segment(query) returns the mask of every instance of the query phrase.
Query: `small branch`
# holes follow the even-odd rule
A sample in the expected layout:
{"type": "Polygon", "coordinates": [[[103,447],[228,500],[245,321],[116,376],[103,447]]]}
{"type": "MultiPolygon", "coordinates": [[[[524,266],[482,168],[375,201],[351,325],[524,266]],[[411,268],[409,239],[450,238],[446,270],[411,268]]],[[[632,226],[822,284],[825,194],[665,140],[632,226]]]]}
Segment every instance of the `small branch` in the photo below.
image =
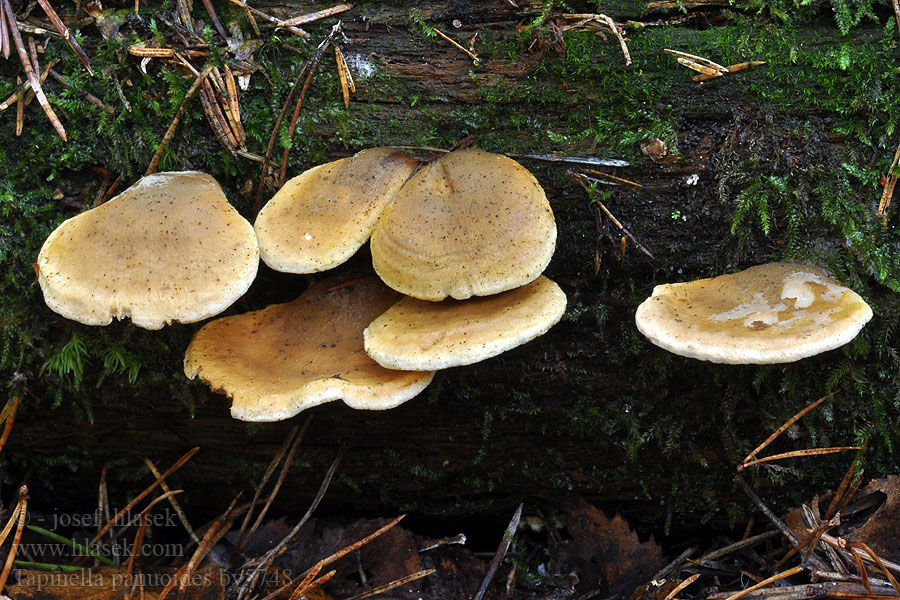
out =
{"type": "Polygon", "coordinates": [[[278,27],[287,27],[311,23],[334,15],[342,13],[351,9],[354,5],[347,3],[342,3],[330,8],[324,9],[311,13],[291,18],[278,23],[278,27]]]}
{"type": "Polygon", "coordinates": [[[473,600],[482,600],[493,577],[496,573],[511,544],[518,527],[520,521],[523,508],[523,504],[520,504],[514,514],[507,528],[504,533],[497,550],[490,564],[489,569],[479,589],[473,600]]]}
{"type": "Polygon", "coordinates": [[[16,46],[18,54],[27,78],[38,100],[51,123],[64,142],[67,141],[67,136],[64,128],[55,113],[50,106],[32,66],[26,50],[11,6],[9,0],[0,0],[0,9],[5,11],[9,28],[16,46]]]}
{"type": "Polygon", "coordinates": [[[89,59],[84,51],[79,45],[67,27],[58,15],[48,0],[37,0],[52,24],[67,43],[71,49],[79,59],[90,75],[94,75],[90,65],[89,59]]]}
{"type": "MultiPolygon", "coordinates": [[[[266,14],[240,0],[229,0],[234,4],[256,15],[277,26],[280,26],[281,20],[266,14]]],[[[299,28],[292,26],[285,26],[284,29],[306,40],[310,39],[310,34],[299,28]]]]}
{"type": "Polygon", "coordinates": [[[787,421],[783,424],[765,440],[751,452],[750,452],[741,463],[746,465],[752,458],[771,443],[792,425],[827,399],[832,398],[836,392],[831,392],[818,399],[799,411],[787,421]]]}
{"type": "Polygon", "coordinates": [[[186,93],[171,123],[145,172],[145,176],[155,173],[157,167],[163,152],[174,134],[175,129],[185,108],[187,102],[201,85],[208,75],[212,68],[212,64],[208,64],[200,73],[186,93]]]}
{"type": "MultiPolygon", "coordinates": [[[[598,198],[594,197],[591,201],[601,209],[612,222],[637,246],[639,250],[651,259],[656,260],[652,253],[637,240],[605,206],[598,198]]],[[[572,171],[567,171],[566,175],[576,180],[583,187],[590,197],[593,196],[593,191],[589,185],[584,181],[588,178],[582,174],[573,173],[572,171]]]]}
{"type": "Polygon", "coordinates": [[[475,53],[467,49],[451,38],[439,30],[438,28],[434,27],[432,30],[445,40],[471,58],[476,65],[479,65],[481,61],[475,53]]]}

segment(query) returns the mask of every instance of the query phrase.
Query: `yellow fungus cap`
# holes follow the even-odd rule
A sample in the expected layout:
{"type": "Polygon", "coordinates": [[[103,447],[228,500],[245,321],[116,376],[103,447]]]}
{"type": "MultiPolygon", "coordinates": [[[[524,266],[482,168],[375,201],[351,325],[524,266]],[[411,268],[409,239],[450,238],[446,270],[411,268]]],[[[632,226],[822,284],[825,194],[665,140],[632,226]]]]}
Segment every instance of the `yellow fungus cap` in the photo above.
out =
{"type": "Polygon", "coordinates": [[[330,269],[346,261],[368,240],[385,205],[418,166],[417,161],[392,148],[370,148],[349,157],[315,167],[288,181],[259,212],[254,227],[258,237],[262,261],[277,271],[295,273],[311,273],[330,269]]]}
{"type": "Polygon", "coordinates": [[[108,202],[65,221],[45,241],[37,260],[38,278],[47,305],[64,317],[90,325],[107,325],[114,318],[130,317],[135,325],[148,329],[158,329],[169,323],[198,321],[223,311],[246,291],[256,276],[259,260],[257,243],[252,227],[228,202],[217,182],[209,175],[198,172],[169,172],[146,176],[108,202]]]}
{"type": "Polygon", "coordinates": [[[371,323],[364,332],[366,352],[381,365],[393,369],[422,370],[446,368],[474,363],[494,356],[523,344],[547,332],[564,314],[567,299],[558,285],[542,276],[528,284],[496,295],[459,300],[446,299],[440,302],[429,302],[407,297],[402,299],[371,323]]]}
{"type": "Polygon", "coordinates": [[[831,279],[821,270],[810,266],[786,263],[773,263],[754,267],[741,272],[691,282],[659,285],[637,309],[636,322],[638,329],[655,344],[676,354],[720,363],[757,364],[791,362],[839,347],[853,339],[872,316],[872,310],[859,295],[831,279]]]}
{"type": "Polygon", "coordinates": [[[430,383],[435,372],[410,372],[385,369],[370,358],[363,350],[363,330],[368,323],[397,301],[398,295],[374,278],[354,282],[326,281],[313,286],[292,302],[274,305],[258,311],[214,320],[199,330],[186,351],[183,370],[190,379],[198,376],[214,390],[225,394],[233,400],[231,413],[234,418],[249,421],[275,421],[289,418],[306,409],[325,402],[341,399],[352,408],[379,410],[392,408],[414,397],[430,383]]]}
{"type": "Polygon", "coordinates": [[[382,215],[372,235],[371,244],[373,264],[377,273],[393,289],[422,300],[439,301],[449,296],[458,299],[498,293],[523,285],[537,278],[547,266],[555,248],[556,226],[551,208],[543,190],[532,174],[511,158],[475,149],[465,149],[448,153],[417,171],[403,186],[382,215]]]}

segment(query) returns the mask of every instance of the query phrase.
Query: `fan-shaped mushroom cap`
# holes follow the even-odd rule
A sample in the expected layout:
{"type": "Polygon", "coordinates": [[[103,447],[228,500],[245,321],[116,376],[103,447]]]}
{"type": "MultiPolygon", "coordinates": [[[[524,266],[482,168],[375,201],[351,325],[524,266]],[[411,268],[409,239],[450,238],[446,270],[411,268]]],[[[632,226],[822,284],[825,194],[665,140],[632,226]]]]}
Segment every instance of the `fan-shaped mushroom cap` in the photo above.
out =
{"type": "Polygon", "coordinates": [[[439,302],[429,302],[407,297],[402,299],[371,323],[364,332],[366,352],[382,366],[392,369],[422,370],[447,368],[481,361],[523,344],[545,333],[561,318],[565,310],[566,298],[559,286],[542,275],[536,280],[524,286],[498,294],[458,301],[449,299],[439,302]]]}
{"type": "Polygon", "coordinates": [[[836,348],[852,340],[873,315],[871,309],[859,295],[829,278],[820,270],[810,266],[785,263],[773,263],[754,267],[741,272],[692,282],[659,285],[637,310],[636,323],[639,330],[655,344],[676,354],[720,363],[753,364],[790,362],[836,348]]]}
{"type": "Polygon", "coordinates": [[[254,225],[259,241],[261,256],[264,262],[275,270],[293,273],[310,273],[330,269],[346,261],[368,240],[385,205],[418,166],[417,161],[392,148],[372,148],[360,152],[353,156],[317,166],[288,181],[260,211],[254,225]]]}
{"type": "Polygon", "coordinates": [[[256,276],[259,260],[257,243],[252,227],[228,202],[217,182],[209,175],[198,172],[169,172],[146,176],[107,203],[65,221],[45,241],[37,260],[39,282],[48,306],[65,317],[90,325],[108,325],[113,318],[130,317],[136,326],[156,330],[171,322],[194,322],[216,314],[228,307],[246,291],[256,276]]]}
{"type": "Polygon", "coordinates": [[[198,376],[212,388],[232,398],[231,416],[246,421],[274,421],[286,419],[305,409],[340,398],[352,408],[377,410],[392,408],[414,397],[430,383],[435,373],[387,370],[376,363],[363,351],[363,330],[369,322],[397,301],[398,295],[374,278],[359,282],[331,287],[327,281],[313,286],[292,302],[274,305],[258,311],[214,320],[199,330],[188,347],[184,363],[185,374],[190,378],[198,376]]]}
{"type": "Polygon", "coordinates": [[[448,296],[458,299],[497,293],[523,285],[537,278],[549,263],[556,242],[556,226],[551,208],[539,183],[526,169],[510,158],[474,149],[465,149],[449,153],[422,168],[405,183],[382,215],[372,235],[371,245],[374,269],[389,286],[407,295],[424,300],[438,301],[448,296]]]}

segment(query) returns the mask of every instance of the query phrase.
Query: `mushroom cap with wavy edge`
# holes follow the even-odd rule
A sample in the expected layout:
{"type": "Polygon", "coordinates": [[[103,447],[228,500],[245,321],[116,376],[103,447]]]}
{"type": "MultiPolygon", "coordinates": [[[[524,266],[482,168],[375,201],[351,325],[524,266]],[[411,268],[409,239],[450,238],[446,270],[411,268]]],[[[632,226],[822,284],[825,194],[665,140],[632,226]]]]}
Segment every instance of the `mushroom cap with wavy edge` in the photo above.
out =
{"type": "Polygon", "coordinates": [[[367,324],[398,300],[397,294],[373,277],[362,281],[324,282],[314,285],[293,301],[240,315],[216,319],[199,330],[186,351],[184,369],[189,379],[198,376],[214,390],[224,393],[233,400],[231,413],[234,418],[249,421],[275,421],[289,418],[306,409],[328,401],[341,399],[352,408],[378,410],[392,408],[414,397],[430,383],[435,373],[386,370],[366,355],[363,348],[363,331],[367,324]]]}
{"type": "Polygon", "coordinates": [[[105,204],[66,220],[45,241],[37,259],[38,278],[47,306],[65,317],[89,325],[107,325],[114,319],[129,317],[135,325],[148,329],[158,329],[172,322],[190,323],[218,314],[244,294],[256,276],[259,260],[257,241],[251,225],[230,205],[218,184],[211,176],[198,172],[164,172],[144,177],[105,204]]]}
{"type": "Polygon", "coordinates": [[[551,208],[542,188],[530,172],[510,158],[476,149],[464,149],[449,153],[423,167],[406,182],[383,213],[372,235],[371,246],[374,269],[389,286],[409,296],[424,300],[439,301],[449,296],[458,299],[494,294],[521,286],[537,278],[548,264],[555,248],[556,226],[551,208]]]}
{"type": "Polygon", "coordinates": [[[393,148],[370,148],[362,151],[353,156],[317,166],[288,181],[259,212],[254,227],[258,237],[262,260],[274,270],[292,273],[313,273],[333,268],[348,260],[369,238],[386,203],[415,170],[419,163],[393,148]]]}
{"type": "Polygon", "coordinates": [[[691,282],[659,285],[637,309],[636,322],[638,329],[655,344],[676,354],[714,362],[736,364],[759,364],[791,362],[836,348],[852,340],[873,315],[871,309],[859,295],[831,279],[821,270],[811,266],[787,263],[773,263],[753,267],[741,272],[691,282]]]}
{"type": "Polygon", "coordinates": [[[521,345],[545,333],[562,318],[566,305],[566,297],[558,285],[545,277],[541,276],[529,284],[496,295],[459,300],[447,299],[440,302],[429,302],[407,297],[400,300],[370,324],[364,332],[366,352],[382,366],[392,369],[421,370],[446,368],[479,362],[521,345]]]}

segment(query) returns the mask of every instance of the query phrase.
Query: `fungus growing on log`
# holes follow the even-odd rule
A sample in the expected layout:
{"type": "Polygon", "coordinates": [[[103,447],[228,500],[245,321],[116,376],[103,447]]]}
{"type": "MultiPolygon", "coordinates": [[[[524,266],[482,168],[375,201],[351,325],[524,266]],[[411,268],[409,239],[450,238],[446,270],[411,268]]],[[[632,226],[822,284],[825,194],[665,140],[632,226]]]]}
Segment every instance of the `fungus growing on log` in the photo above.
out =
{"type": "Polygon", "coordinates": [[[378,275],[393,289],[422,300],[439,301],[449,296],[458,299],[494,294],[521,286],[536,279],[548,264],[555,248],[556,226],[552,211],[542,188],[532,174],[512,159],[476,149],[464,149],[448,153],[420,169],[399,190],[380,218],[371,238],[373,264],[378,275]]]}
{"type": "Polygon", "coordinates": [[[446,299],[440,302],[429,302],[407,297],[400,300],[371,323],[364,332],[366,352],[382,366],[392,369],[422,370],[439,369],[474,363],[494,356],[523,344],[545,333],[562,318],[566,305],[566,297],[558,285],[541,275],[534,281],[521,287],[494,295],[463,300],[446,299]]]}
{"type": "Polygon", "coordinates": [[[752,267],[738,273],[684,283],[656,285],[651,296],[638,307],[635,318],[638,329],[655,344],[676,354],[714,362],[736,364],[758,364],[791,362],[839,347],[853,339],[872,316],[872,310],[859,295],[831,279],[821,270],[811,266],[786,263],[774,263],[752,267]]]}
{"type": "Polygon", "coordinates": [[[368,240],[385,205],[419,165],[417,161],[392,148],[370,148],[362,151],[353,156],[317,166],[288,181],[259,212],[254,227],[258,237],[262,260],[274,270],[292,273],[310,273],[331,269],[346,261],[368,240]]]}
{"type": "Polygon", "coordinates": [[[135,325],[148,329],[158,329],[172,322],[190,323],[217,314],[229,306],[247,290],[256,276],[259,260],[257,241],[252,227],[228,202],[217,182],[209,175],[198,172],[168,172],[146,176],[108,202],[65,221],[45,241],[37,259],[38,278],[47,306],[65,317],[89,325],[107,325],[114,319],[129,317],[135,325]]]}
{"type": "Polygon", "coordinates": [[[430,383],[435,373],[391,370],[383,368],[368,356],[363,349],[363,331],[367,324],[397,301],[400,296],[373,277],[355,282],[340,281],[322,282],[311,287],[292,302],[274,305],[254,312],[214,320],[199,330],[188,347],[184,362],[185,374],[192,379],[197,375],[213,389],[232,398],[231,416],[245,421],[275,421],[289,418],[303,410],[325,402],[341,399],[352,408],[378,410],[392,408],[414,397],[430,383]]]}

